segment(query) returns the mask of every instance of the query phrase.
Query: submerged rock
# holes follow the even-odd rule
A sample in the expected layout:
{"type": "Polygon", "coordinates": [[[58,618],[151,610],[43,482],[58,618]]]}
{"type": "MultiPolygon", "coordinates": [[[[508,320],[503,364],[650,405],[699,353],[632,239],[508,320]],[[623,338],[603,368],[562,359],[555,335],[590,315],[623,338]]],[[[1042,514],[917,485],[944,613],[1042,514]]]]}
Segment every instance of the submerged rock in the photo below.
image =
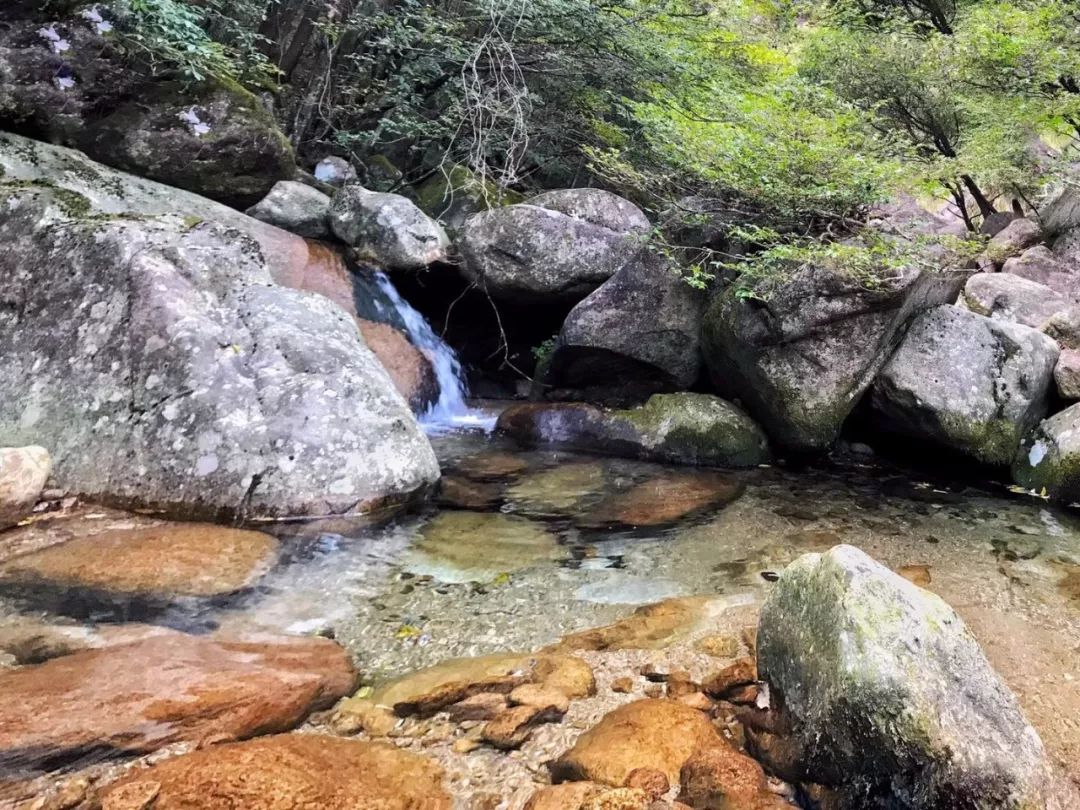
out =
{"type": "Polygon", "coordinates": [[[294,728],[314,709],[325,708],[352,690],[356,678],[348,654],[336,644],[324,639],[292,639],[275,643],[236,642],[170,633],[127,644],[74,653],[40,664],[0,673],[0,770],[9,775],[27,773],[47,763],[75,759],[90,752],[127,754],[148,752],[179,741],[196,742],[211,734],[226,734],[238,739],[294,728]]]}
{"type": "Polygon", "coordinates": [[[249,216],[306,238],[323,239],[330,235],[328,220],[331,198],[322,192],[303,183],[292,181],[279,181],[264,198],[246,212],[249,216]]]}
{"type": "Polygon", "coordinates": [[[0,314],[0,443],[45,443],[53,454],[55,483],[69,492],[97,500],[165,510],[180,516],[248,516],[254,518],[352,513],[403,501],[437,481],[438,469],[432,448],[382,367],[364,344],[353,319],[325,298],[276,286],[258,245],[238,231],[170,216],[114,216],[82,195],[48,184],[0,183],[0,237],[7,246],[0,259],[8,305],[0,314]]]}
{"type": "Polygon", "coordinates": [[[454,511],[440,513],[421,529],[421,536],[406,561],[407,567],[412,571],[429,574],[444,582],[491,581],[500,575],[523,569],[542,562],[558,559],[562,555],[556,537],[539,524],[520,517],[495,513],[454,511]]]}
{"type": "Polygon", "coordinates": [[[649,228],[647,219],[630,203],[606,192],[594,189],[570,189],[545,193],[526,204],[508,206],[479,213],[466,220],[461,231],[460,245],[466,276],[496,298],[526,302],[555,302],[580,300],[609,278],[641,250],[649,228]]]}
{"type": "Polygon", "coordinates": [[[930,273],[909,266],[870,286],[856,275],[810,264],[799,268],[781,283],[755,290],[763,300],[738,296],[735,286],[720,295],[706,312],[703,343],[704,359],[720,392],[741,399],[776,444],[799,452],[825,449],[836,439],[844,422],[903,335],[903,327],[913,314],[939,304],[954,301],[968,274],[949,270],[930,273]]]}
{"type": "Polygon", "coordinates": [[[71,540],[20,556],[0,566],[0,588],[57,593],[83,591],[115,598],[147,598],[167,600],[173,597],[220,597],[247,589],[277,561],[278,541],[269,534],[202,524],[167,524],[149,528],[108,531],[71,540]]]}
{"type": "Polygon", "coordinates": [[[1080,500],[1080,404],[1076,404],[1054,415],[1039,424],[1025,437],[1013,461],[1012,471],[1015,482],[1029,489],[1045,492],[1053,498],[1068,502],[1080,500]]]}
{"type": "Polygon", "coordinates": [[[567,388],[604,396],[641,396],[660,391],[682,390],[695,384],[701,369],[699,343],[705,299],[704,292],[690,287],[673,261],[645,250],[582,301],[567,316],[542,379],[543,386],[560,390],[567,388]]]}
{"type": "Polygon", "coordinates": [[[440,225],[425,214],[411,201],[400,195],[370,191],[356,184],[349,184],[335,195],[330,209],[330,227],[338,238],[355,249],[360,257],[390,269],[415,270],[446,259],[449,245],[448,238],[440,225]]]}
{"type": "MultiPolygon", "coordinates": [[[[840,807],[864,807],[868,795],[884,806],[922,810],[945,808],[1063,808],[1072,806],[1052,777],[1040,739],[1024,717],[1015,698],[987,662],[975,639],[948,605],[849,546],[839,546],[824,554],[807,554],[788,567],[763,606],[758,633],[758,675],[769,684],[774,706],[782,706],[800,756],[796,765],[808,780],[839,788],[846,800],[840,807]]],[[[766,766],[781,774],[793,764],[766,760],[766,766]]]]}
{"type": "Polygon", "coordinates": [[[607,714],[597,725],[579,737],[573,747],[558,758],[550,767],[554,781],[591,781],[612,786],[622,786],[632,771],[641,768],[654,769],[664,774],[672,784],[679,781],[680,770],[698,749],[727,745],[705,714],[676,701],[660,699],[645,699],[624,705],[607,714]]]}
{"type": "Polygon", "coordinates": [[[17,523],[31,512],[38,500],[50,475],[52,462],[48,451],[38,445],[25,447],[0,447],[0,529],[4,529],[17,523]]]}
{"type": "Polygon", "coordinates": [[[588,650],[601,651],[628,649],[658,649],[670,645],[673,640],[688,634],[702,623],[709,613],[710,599],[706,597],[679,597],[639,607],[630,615],[610,625],[585,630],[565,637],[551,648],[558,651],[588,650]]]}
{"type": "Polygon", "coordinates": [[[990,464],[1010,465],[1023,436],[1045,415],[1059,349],[1051,338],[1027,326],[989,318],[956,307],[942,306],[921,315],[913,322],[903,343],[886,365],[875,384],[871,400],[878,424],[905,436],[926,440],[990,464]]]}
{"type": "Polygon", "coordinates": [[[684,392],[653,395],[644,406],[621,410],[607,410],[584,404],[527,404],[511,406],[502,412],[496,429],[527,445],[552,444],[634,458],[690,465],[748,467],[769,461],[770,455],[765,435],[752,419],[731,403],[714,396],[684,392]]]}
{"type": "Polygon", "coordinates": [[[506,490],[507,500],[513,511],[543,518],[566,516],[578,513],[584,503],[606,487],[607,475],[604,465],[598,462],[578,462],[563,465],[524,476],[506,490]]]}
{"type": "Polygon", "coordinates": [[[432,760],[385,743],[360,742],[319,734],[289,734],[207,748],[164,761],[130,775],[101,790],[103,806],[109,810],[140,810],[151,805],[156,810],[183,810],[194,806],[207,810],[295,810],[302,807],[323,810],[420,810],[450,810],[452,802],[443,785],[443,770],[432,760]],[[150,804],[128,803],[131,796],[153,796],[150,804]]]}
{"type": "Polygon", "coordinates": [[[622,492],[607,497],[583,515],[575,519],[575,525],[584,528],[606,529],[663,526],[721,507],[735,500],[743,491],[742,483],[729,476],[711,472],[673,473],[646,480],[622,492]]]}

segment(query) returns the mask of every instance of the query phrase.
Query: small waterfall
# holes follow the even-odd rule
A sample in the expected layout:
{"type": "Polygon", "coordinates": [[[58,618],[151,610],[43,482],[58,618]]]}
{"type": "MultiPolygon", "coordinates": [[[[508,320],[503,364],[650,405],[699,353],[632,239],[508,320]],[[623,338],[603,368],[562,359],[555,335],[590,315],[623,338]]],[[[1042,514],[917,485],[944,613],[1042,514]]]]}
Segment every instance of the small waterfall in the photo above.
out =
{"type": "Polygon", "coordinates": [[[390,279],[382,271],[375,271],[374,276],[376,284],[392,303],[405,328],[411,342],[426,355],[432,364],[439,389],[439,397],[420,418],[420,423],[430,432],[457,427],[472,427],[489,431],[494,428],[495,416],[470,408],[465,401],[467,390],[461,365],[454,351],[437,335],[423,316],[400,296],[390,279]]]}

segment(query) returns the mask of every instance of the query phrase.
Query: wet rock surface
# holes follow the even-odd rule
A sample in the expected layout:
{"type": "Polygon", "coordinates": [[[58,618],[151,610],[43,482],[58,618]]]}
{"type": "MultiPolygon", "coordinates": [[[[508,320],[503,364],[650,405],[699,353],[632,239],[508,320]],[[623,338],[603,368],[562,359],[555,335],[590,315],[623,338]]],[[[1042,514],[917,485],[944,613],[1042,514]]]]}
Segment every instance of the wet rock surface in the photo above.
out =
{"type": "Polygon", "coordinates": [[[450,810],[452,803],[443,786],[443,771],[430,760],[385,744],[355,741],[314,734],[292,734],[217,746],[163,762],[121,780],[103,791],[102,806],[111,810],[141,810],[149,806],[163,810],[179,810],[196,806],[210,810],[227,810],[242,807],[246,810],[292,810],[301,806],[329,810],[357,810],[363,808],[390,810],[450,810]],[[144,804],[138,800],[153,796],[144,804]]]}
{"type": "Polygon", "coordinates": [[[0,768],[9,775],[25,773],[55,762],[70,762],[93,752],[127,753],[151,751],[178,741],[195,741],[220,733],[237,739],[293,728],[313,709],[324,708],[352,690],[356,677],[346,653],[334,643],[323,639],[280,641],[276,643],[218,641],[175,633],[171,633],[124,645],[74,653],[41,664],[1,673],[0,768]]]}
{"type": "Polygon", "coordinates": [[[225,528],[207,524],[174,524],[149,528],[109,531],[79,538],[20,556],[0,566],[0,588],[42,592],[56,596],[64,591],[91,591],[105,597],[123,598],[142,597],[166,601],[174,597],[222,597],[252,586],[277,560],[279,544],[275,538],[265,533],[225,528]]]}
{"type": "Polygon", "coordinates": [[[610,454],[682,464],[739,467],[753,466],[770,459],[767,438],[755,422],[733,404],[714,396],[685,393],[653,395],[644,405],[631,409],[613,410],[580,403],[515,405],[503,410],[496,429],[528,446],[554,445],[583,450],[602,450],[610,454]]]}

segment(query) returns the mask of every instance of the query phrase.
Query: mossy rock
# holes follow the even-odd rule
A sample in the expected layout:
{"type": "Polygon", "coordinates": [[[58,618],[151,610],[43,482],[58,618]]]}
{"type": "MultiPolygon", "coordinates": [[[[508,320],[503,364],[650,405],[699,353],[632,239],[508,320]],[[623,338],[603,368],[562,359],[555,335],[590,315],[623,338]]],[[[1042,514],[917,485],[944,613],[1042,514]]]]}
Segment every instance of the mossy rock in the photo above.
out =
{"type": "Polygon", "coordinates": [[[1057,500],[1072,502],[1080,500],[1080,403],[1064,410],[1042,422],[1025,437],[1012,465],[1012,474],[1016,483],[1030,490],[1042,492],[1057,500]]]}
{"type": "Polygon", "coordinates": [[[525,197],[518,192],[501,188],[491,180],[483,180],[467,167],[457,163],[445,172],[439,170],[416,190],[416,204],[428,215],[441,220],[449,229],[458,230],[466,219],[473,214],[495,207],[520,203],[525,197]]]}

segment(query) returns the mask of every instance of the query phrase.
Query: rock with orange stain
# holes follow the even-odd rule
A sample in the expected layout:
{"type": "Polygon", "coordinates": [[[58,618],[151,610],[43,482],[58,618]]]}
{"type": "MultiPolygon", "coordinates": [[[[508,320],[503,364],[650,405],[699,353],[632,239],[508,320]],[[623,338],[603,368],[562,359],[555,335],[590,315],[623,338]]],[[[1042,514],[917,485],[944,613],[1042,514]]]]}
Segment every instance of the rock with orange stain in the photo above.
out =
{"type": "Polygon", "coordinates": [[[431,759],[382,743],[363,742],[313,734],[284,734],[196,752],[162,762],[127,777],[102,790],[102,810],[184,810],[195,807],[205,810],[296,810],[303,807],[330,810],[451,810],[451,801],[443,786],[443,770],[431,759]]]}
{"type": "MultiPolygon", "coordinates": [[[[72,759],[94,752],[148,752],[179,741],[197,742],[213,735],[226,734],[238,739],[295,728],[312,710],[326,708],[353,689],[357,678],[348,654],[336,644],[324,639],[287,639],[277,643],[217,640],[172,632],[133,643],[80,652],[0,674],[0,772],[30,773],[51,761],[72,759]]],[[[220,747],[207,753],[216,757],[220,747]]]]}

